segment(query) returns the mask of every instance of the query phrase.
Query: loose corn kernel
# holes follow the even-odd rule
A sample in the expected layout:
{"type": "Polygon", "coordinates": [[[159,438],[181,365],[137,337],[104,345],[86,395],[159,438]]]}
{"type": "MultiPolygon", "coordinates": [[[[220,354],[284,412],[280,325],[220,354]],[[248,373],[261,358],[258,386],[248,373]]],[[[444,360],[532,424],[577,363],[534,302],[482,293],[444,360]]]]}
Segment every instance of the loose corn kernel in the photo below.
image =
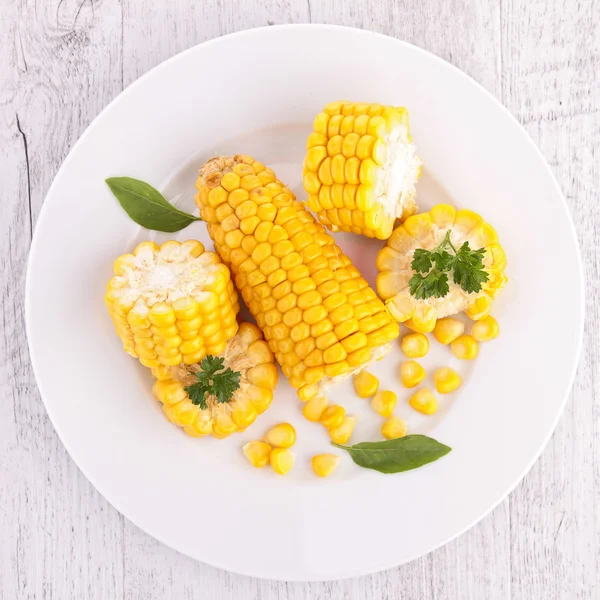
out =
{"type": "Polygon", "coordinates": [[[285,448],[289,448],[293,446],[296,440],[296,433],[294,427],[290,424],[285,422],[274,426],[267,433],[264,440],[273,447],[285,448]]]}
{"type": "Polygon", "coordinates": [[[438,393],[445,394],[453,392],[460,386],[462,381],[459,375],[452,368],[444,367],[436,370],[434,374],[434,382],[438,393]]]}
{"type": "Polygon", "coordinates": [[[327,477],[336,469],[340,459],[340,457],[332,454],[322,454],[313,456],[312,461],[312,466],[314,473],[320,477],[327,477]]]}
{"type": "Polygon", "coordinates": [[[432,391],[428,388],[422,388],[409,399],[409,404],[417,411],[427,415],[434,414],[437,410],[438,407],[436,398],[432,391]]]}
{"type": "Polygon", "coordinates": [[[271,451],[269,458],[270,463],[274,471],[279,474],[284,475],[290,471],[294,464],[294,455],[291,450],[283,448],[276,448],[271,451]]]}
{"type": "Polygon", "coordinates": [[[331,440],[337,443],[342,444],[346,444],[350,439],[354,430],[356,418],[352,416],[349,416],[344,418],[344,419],[340,425],[329,429],[329,432],[331,440]]]}
{"type": "Polygon", "coordinates": [[[442,344],[449,344],[464,333],[465,325],[460,321],[453,318],[444,318],[438,320],[434,329],[433,334],[438,342],[442,344]]]}
{"type": "Polygon", "coordinates": [[[471,329],[471,334],[474,339],[479,342],[484,342],[489,341],[495,338],[499,335],[499,326],[496,320],[492,316],[488,316],[483,319],[474,323],[471,329]]]}
{"type": "Polygon", "coordinates": [[[321,416],[320,421],[323,426],[328,429],[332,429],[338,427],[343,423],[345,415],[345,410],[343,406],[337,405],[331,405],[323,412],[321,416]]]}
{"type": "Polygon", "coordinates": [[[381,432],[383,436],[387,439],[394,439],[404,437],[407,433],[407,425],[404,420],[396,416],[389,416],[384,422],[381,428],[381,432]]]}
{"type": "Polygon", "coordinates": [[[400,371],[402,384],[407,388],[412,388],[418,385],[425,378],[426,374],[425,369],[420,364],[412,360],[403,362],[401,365],[400,371]]]}
{"type": "Polygon", "coordinates": [[[246,443],[243,447],[243,452],[247,459],[254,467],[261,468],[265,466],[269,463],[269,458],[272,450],[270,445],[263,441],[256,440],[246,443]]]}
{"type": "Polygon", "coordinates": [[[314,422],[319,422],[322,415],[326,409],[328,404],[327,398],[321,394],[313,397],[304,403],[302,411],[303,416],[308,420],[314,422]]]}
{"type": "Polygon", "coordinates": [[[397,402],[397,397],[394,392],[387,390],[376,393],[371,402],[371,405],[374,410],[382,416],[388,417],[392,414],[397,402]]]}
{"type": "Polygon", "coordinates": [[[452,353],[459,359],[472,360],[478,355],[478,342],[470,335],[465,334],[453,341],[450,345],[452,353]]]}
{"type": "Polygon", "coordinates": [[[412,333],[404,336],[401,341],[401,348],[404,354],[409,358],[420,358],[425,356],[429,350],[429,341],[426,335],[422,333],[412,333]]]}
{"type": "Polygon", "coordinates": [[[354,387],[359,397],[364,398],[370,397],[377,393],[379,386],[379,380],[373,375],[364,370],[353,376],[353,381],[354,387]]]}

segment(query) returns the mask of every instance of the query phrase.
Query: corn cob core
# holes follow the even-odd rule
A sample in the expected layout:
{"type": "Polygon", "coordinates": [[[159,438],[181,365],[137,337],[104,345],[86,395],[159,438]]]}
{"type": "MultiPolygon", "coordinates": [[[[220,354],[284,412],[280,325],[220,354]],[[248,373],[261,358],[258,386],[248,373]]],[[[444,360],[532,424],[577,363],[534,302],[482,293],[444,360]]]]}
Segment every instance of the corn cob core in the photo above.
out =
{"type": "Polygon", "coordinates": [[[241,323],[237,334],[228,341],[223,354],[224,366],[240,373],[240,386],[234,393],[230,402],[218,403],[214,396],[207,396],[207,409],[202,409],[191,401],[185,389],[197,381],[194,374],[201,369],[200,364],[180,365],[173,367],[158,366],[151,369],[156,381],[153,390],[154,395],[162,404],[163,411],[169,420],[183,429],[189,436],[198,437],[210,434],[218,438],[223,438],[237,431],[242,431],[255,421],[257,416],[268,408],[273,398],[273,393],[278,380],[278,371],[274,363],[274,357],[257,326],[249,323],[241,323]]]}
{"type": "Polygon", "coordinates": [[[416,212],[415,185],[421,171],[421,162],[411,141],[406,108],[343,101],[329,103],[314,120],[313,131],[307,140],[307,152],[303,166],[303,183],[308,196],[307,203],[320,222],[334,232],[341,230],[386,240],[392,232],[396,218],[404,219],[416,212]]]}
{"type": "Polygon", "coordinates": [[[117,332],[127,353],[139,359],[146,367],[172,366],[197,363],[208,354],[217,355],[223,351],[228,340],[236,333],[238,326],[236,318],[239,307],[237,295],[228,269],[215,252],[206,252],[201,242],[190,240],[183,243],[169,241],[160,246],[152,242],[144,242],[138,245],[133,252],[119,257],[114,264],[115,275],[108,283],[105,301],[117,332]]]}
{"type": "Polygon", "coordinates": [[[389,342],[397,337],[399,328],[375,293],[325,230],[268,168],[247,156],[211,158],[201,169],[197,185],[199,191],[196,200],[219,255],[230,266],[243,299],[262,330],[284,373],[302,398],[306,399],[324,391],[337,380],[365,368],[371,361],[381,358],[390,348],[389,342]]]}
{"type": "Polygon", "coordinates": [[[506,257],[495,230],[477,214],[469,210],[457,210],[450,205],[440,204],[432,208],[430,212],[411,216],[403,224],[396,228],[377,258],[378,275],[376,284],[378,292],[385,301],[389,311],[400,322],[405,322],[410,328],[424,333],[432,331],[438,319],[463,311],[474,320],[482,319],[490,313],[493,298],[503,289],[507,279],[505,275],[506,257]],[[449,292],[444,298],[429,298],[425,300],[417,300],[410,294],[409,281],[414,272],[411,268],[412,257],[416,248],[433,249],[442,241],[449,230],[452,244],[457,248],[467,240],[472,249],[486,248],[483,264],[489,278],[479,293],[468,293],[449,278],[449,292]]]}

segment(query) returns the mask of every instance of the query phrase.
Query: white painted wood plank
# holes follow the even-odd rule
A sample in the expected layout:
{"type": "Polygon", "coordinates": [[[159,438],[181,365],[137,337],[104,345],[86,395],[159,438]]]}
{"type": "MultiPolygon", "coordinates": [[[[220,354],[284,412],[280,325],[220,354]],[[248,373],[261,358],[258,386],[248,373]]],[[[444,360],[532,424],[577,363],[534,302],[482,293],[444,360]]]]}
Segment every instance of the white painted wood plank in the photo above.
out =
{"type": "MultiPolygon", "coordinates": [[[[0,178],[3,192],[0,207],[0,282],[2,293],[2,326],[0,332],[0,495],[0,598],[11,600],[25,598],[115,598],[122,595],[123,561],[121,546],[123,520],[93,488],[71,460],[50,423],[35,385],[29,362],[23,322],[24,279],[30,235],[46,191],[67,152],[96,113],[121,89],[120,7],[116,0],[93,6],[69,0],[1,3],[0,13],[0,178]]],[[[68,366],[65,366],[65,385],[68,385],[68,366]]]]}
{"type": "MultiPolygon", "coordinates": [[[[583,353],[574,389],[555,434],[543,455],[510,498],[512,565],[511,587],[514,599],[545,598],[597,598],[600,583],[598,577],[600,535],[599,516],[596,506],[599,497],[600,387],[600,330],[598,326],[600,291],[600,245],[598,241],[600,222],[600,173],[597,151],[600,140],[600,84],[597,77],[600,67],[600,13],[593,3],[570,3],[567,8],[556,3],[531,3],[526,0],[512,0],[503,4],[502,20],[505,24],[502,47],[504,83],[503,101],[524,125],[552,167],[569,203],[580,241],[587,278],[587,324],[583,353]]],[[[569,326],[569,315],[559,315],[562,326],[569,326]]]]}

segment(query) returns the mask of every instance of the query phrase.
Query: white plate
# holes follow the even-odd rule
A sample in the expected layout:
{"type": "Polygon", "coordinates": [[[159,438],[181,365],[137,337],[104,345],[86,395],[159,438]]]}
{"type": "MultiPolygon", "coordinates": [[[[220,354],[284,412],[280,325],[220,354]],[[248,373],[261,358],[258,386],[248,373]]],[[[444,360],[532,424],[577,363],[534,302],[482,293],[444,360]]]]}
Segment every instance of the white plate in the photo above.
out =
{"type": "MultiPolygon", "coordinates": [[[[445,543],[475,523],[505,497],[532,464],[552,432],[570,388],[579,354],[583,319],[582,269],[572,223],[560,190],[542,156],[517,122],[493,97],[457,69],[426,52],[381,35],[331,26],[287,26],[258,29],[217,39],[180,54],[141,78],[105,109],[76,144],[51,186],[36,228],[27,277],[27,328],[35,374],[49,414],[69,453],[93,484],[127,518],[169,546],[207,563],[248,575],[289,580],[333,579],[363,574],[407,562],[445,543]],[[322,481],[310,473],[310,455],[331,450],[324,429],[302,419],[296,394],[282,377],[272,408],[244,433],[224,440],[190,438],[166,421],[152,394],[149,373],[122,351],[102,301],[114,257],[131,249],[135,240],[156,237],[130,222],[103,182],[108,176],[126,175],[141,178],[162,189],[183,208],[192,209],[196,168],[214,153],[248,153],[275,168],[301,197],[301,160],[313,117],[329,101],[341,98],[404,105],[410,110],[413,135],[426,169],[418,188],[421,208],[443,200],[478,211],[495,226],[507,253],[509,284],[494,308],[502,330],[500,338],[483,346],[475,363],[458,365],[466,380],[461,391],[443,399],[435,417],[426,418],[409,410],[397,373],[401,357],[398,348],[373,369],[385,386],[400,392],[399,413],[407,418],[412,431],[426,433],[452,446],[454,451],[440,461],[409,473],[386,476],[356,467],[347,457],[334,476],[322,481]],[[284,418],[298,426],[297,466],[286,478],[250,467],[241,454],[240,445],[284,418]]],[[[377,439],[381,419],[351,392],[349,382],[331,396],[361,418],[354,440],[377,439]]],[[[372,281],[378,242],[354,236],[339,236],[342,244],[372,281]]],[[[446,348],[435,347],[424,363],[428,367],[456,363],[446,348]]],[[[203,223],[196,223],[177,237],[196,237],[211,245],[203,223]]]]}

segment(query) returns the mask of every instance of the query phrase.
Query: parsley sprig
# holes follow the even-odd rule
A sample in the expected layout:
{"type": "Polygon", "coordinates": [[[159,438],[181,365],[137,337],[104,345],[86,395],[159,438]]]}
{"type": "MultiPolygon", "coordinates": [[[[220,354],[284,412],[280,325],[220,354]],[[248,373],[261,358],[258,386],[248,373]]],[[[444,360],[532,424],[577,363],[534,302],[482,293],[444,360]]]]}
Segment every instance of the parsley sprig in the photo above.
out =
{"type": "Polygon", "coordinates": [[[199,405],[201,409],[207,409],[207,395],[213,395],[218,403],[222,403],[229,402],[240,385],[240,373],[229,368],[224,368],[224,359],[221,357],[207,356],[200,364],[201,369],[195,373],[197,380],[198,381],[184,388],[193,404],[199,405]]]}
{"type": "Polygon", "coordinates": [[[483,283],[487,281],[489,277],[487,272],[483,268],[483,260],[486,248],[472,250],[466,241],[457,251],[450,239],[450,230],[440,244],[432,250],[427,250],[420,248],[415,250],[411,264],[411,268],[416,272],[409,281],[410,293],[416,298],[422,300],[433,297],[442,298],[448,294],[449,290],[448,272],[452,271],[454,282],[467,292],[479,292],[483,283]],[[447,250],[452,250],[453,254],[447,250]]]}

